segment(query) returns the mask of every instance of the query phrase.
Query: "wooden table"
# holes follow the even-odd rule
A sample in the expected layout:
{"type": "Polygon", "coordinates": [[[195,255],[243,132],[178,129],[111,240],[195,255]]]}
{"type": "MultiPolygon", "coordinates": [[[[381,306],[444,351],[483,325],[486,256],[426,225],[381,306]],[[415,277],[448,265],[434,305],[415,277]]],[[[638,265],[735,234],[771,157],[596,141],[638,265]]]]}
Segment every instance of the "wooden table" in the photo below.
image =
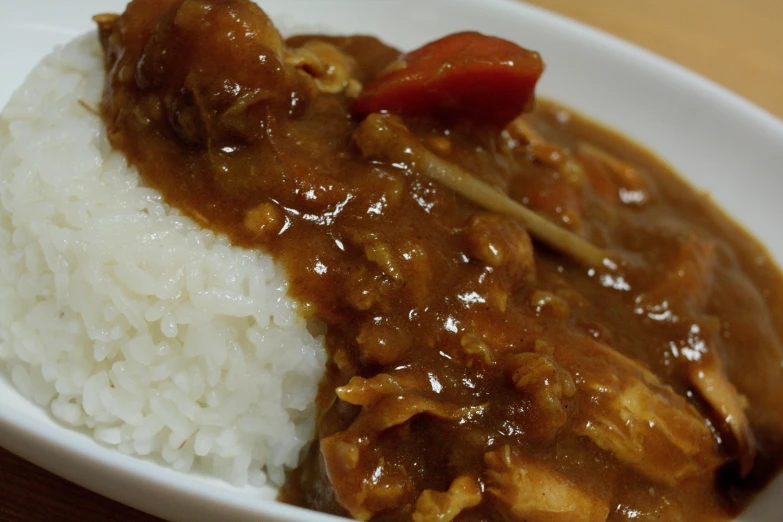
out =
{"type": "MultiPolygon", "coordinates": [[[[783,16],[783,2],[776,0],[532,0],[533,3],[593,25],[650,49],[707,76],[751,100],[783,119],[783,32],[780,27],[783,16]]],[[[19,459],[0,449],[0,521],[99,521],[150,522],[157,519],[110,501],[60,479],[19,459]]]]}
{"type": "Polygon", "coordinates": [[[525,0],[531,3],[561,13],[614,34],[664,56],[721,84],[783,119],[783,9],[782,0],[525,0]]]}

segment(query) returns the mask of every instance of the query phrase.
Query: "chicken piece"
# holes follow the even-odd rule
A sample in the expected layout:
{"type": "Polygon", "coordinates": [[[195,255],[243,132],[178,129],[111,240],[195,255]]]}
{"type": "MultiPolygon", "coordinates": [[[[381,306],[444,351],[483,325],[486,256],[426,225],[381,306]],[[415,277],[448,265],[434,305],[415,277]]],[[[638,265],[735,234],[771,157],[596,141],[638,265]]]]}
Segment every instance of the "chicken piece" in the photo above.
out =
{"type": "Polygon", "coordinates": [[[379,374],[371,378],[353,377],[346,386],[336,388],[336,395],[342,400],[350,404],[361,406],[370,406],[391,395],[400,395],[408,391],[413,387],[418,387],[416,384],[405,379],[404,375],[397,373],[394,377],[389,374],[379,374]]]}
{"type": "Polygon", "coordinates": [[[335,391],[340,399],[351,404],[364,406],[362,410],[348,429],[322,439],[320,446],[326,472],[333,489],[336,500],[352,517],[364,521],[384,510],[392,508],[413,495],[413,483],[407,471],[397,463],[388,461],[377,449],[377,442],[382,432],[403,425],[417,415],[427,415],[455,423],[467,420],[482,414],[487,406],[462,407],[427,396],[427,385],[404,373],[398,375],[382,374],[369,379],[355,377],[345,386],[339,388],[335,391]]]}
{"type": "Polygon", "coordinates": [[[755,439],[745,412],[746,402],[739,394],[736,389],[728,380],[718,358],[713,357],[703,357],[697,361],[691,361],[688,367],[688,373],[692,384],[699,394],[713,409],[727,427],[734,438],[737,445],[740,477],[744,477],[748,475],[753,466],[757,450],[755,439]]]}
{"type": "Polygon", "coordinates": [[[112,96],[104,102],[106,112],[118,126],[127,121],[131,126],[164,118],[181,141],[190,146],[207,147],[215,156],[233,150],[237,145],[259,142],[265,138],[270,111],[286,115],[295,108],[302,108],[311,95],[311,90],[294,68],[286,66],[283,61],[284,41],[266,14],[254,3],[247,0],[133,0],[122,16],[114,20],[105,16],[98,19],[101,40],[109,67],[117,71],[112,77],[112,96]],[[137,91],[148,100],[146,113],[133,112],[134,104],[126,103],[128,94],[137,91]]]}
{"type": "Polygon", "coordinates": [[[657,377],[637,363],[608,347],[585,338],[571,344],[568,350],[558,350],[555,354],[559,363],[576,375],[577,394],[581,397],[577,412],[571,424],[577,434],[588,437],[599,447],[614,454],[617,459],[654,481],[672,486],[690,477],[709,475],[722,463],[714,438],[704,418],[682,397],[676,394],[672,389],[661,384],[657,377]]]}
{"type": "Polygon", "coordinates": [[[512,380],[515,386],[519,391],[530,399],[538,417],[538,422],[530,429],[528,436],[547,439],[553,438],[569,419],[568,406],[576,392],[575,383],[570,373],[559,365],[550,354],[542,353],[522,353],[510,357],[506,364],[512,380]]]}
{"type": "Polygon", "coordinates": [[[395,255],[394,255],[389,244],[381,242],[367,243],[364,248],[366,258],[380,267],[386,275],[398,281],[402,281],[402,274],[395,255]]]}
{"type": "Polygon", "coordinates": [[[481,485],[475,477],[465,475],[455,479],[445,493],[432,490],[425,490],[419,495],[412,517],[413,522],[450,522],[466,509],[477,506],[482,500],[482,490],[481,485]]]}
{"type": "Polygon", "coordinates": [[[303,71],[312,77],[319,91],[333,94],[344,92],[351,97],[357,97],[361,90],[361,84],[352,77],[356,64],[354,59],[332,44],[321,40],[312,40],[305,43],[300,47],[286,51],[284,62],[303,71]]]}
{"type": "Polygon", "coordinates": [[[382,275],[376,274],[366,266],[362,265],[348,275],[345,286],[347,302],[356,309],[365,312],[383,300],[383,290],[385,279],[382,275]]]}
{"type": "Polygon", "coordinates": [[[469,368],[478,363],[488,367],[494,364],[494,355],[493,351],[482,338],[482,337],[474,333],[466,333],[460,340],[460,344],[463,353],[466,359],[466,364],[469,368]]]}
{"type": "Polygon", "coordinates": [[[562,319],[567,319],[571,314],[571,308],[568,302],[564,299],[552,292],[544,290],[536,290],[531,294],[530,301],[530,305],[535,308],[536,314],[540,316],[550,316],[562,319]]]}
{"type": "Polygon", "coordinates": [[[383,241],[374,233],[365,235],[358,231],[350,238],[351,242],[363,248],[366,259],[377,266],[393,283],[395,287],[411,295],[419,307],[424,308],[429,304],[434,276],[429,256],[422,243],[415,239],[406,239],[394,242],[383,241]]]}
{"type": "Polygon", "coordinates": [[[470,256],[481,261],[494,268],[502,270],[508,279],[512,288],[522,283],[535,279],[535,261],[532,243],[529,235],[518,222],[509,218],[495,214],[482,213],[473,217],[466,231],[466,238],[470,256]]]}
{"type": "Polygon", "coordinates": [[[523,520],[527,522],[604,522],[609,514],[609,505],[607,501],[579,488],[574,484],[543,464],[515,454],[507,444],[500,450],[487,453],[485,457],[487,490],[493,501],[493,505],[506,520],[523,520]]]}
{"type": "Polygon", "coordinates": [[[351,517],[357,520],[369,520],[377,513],[396,507],[413,495],[414,486],[411,478],[405,469],[398,464],[386,461],[383,457],[375,454],[370,438],[344,436],[347,432],[341,432],[336,435],[322,439],[320,445],[320,449],[326,473],[338,504],[344,508],[351,517]]]}
{"type": "MultiPolygon", "coordinates": [[[[406,422],[417,415],[425,413],[441,419],[455,421],[481,414],[486,406],[461,407],[442,401],[411,393],[405,394],[393,393],[400,385],[390,380],[387,389],[380,390],[365,382],[364,397],[361,392],[353,393],[347,392],[345,388],[338,388],[337,395],[343,400],[347,399],[354,400],[358,403],[364,402],[368,404],[367,409],[362,411],[349,429],[344,433],[361,431],[375,434],[406,422]]],[[[364,379],[355,377],[351,381],[364,379]]]]}

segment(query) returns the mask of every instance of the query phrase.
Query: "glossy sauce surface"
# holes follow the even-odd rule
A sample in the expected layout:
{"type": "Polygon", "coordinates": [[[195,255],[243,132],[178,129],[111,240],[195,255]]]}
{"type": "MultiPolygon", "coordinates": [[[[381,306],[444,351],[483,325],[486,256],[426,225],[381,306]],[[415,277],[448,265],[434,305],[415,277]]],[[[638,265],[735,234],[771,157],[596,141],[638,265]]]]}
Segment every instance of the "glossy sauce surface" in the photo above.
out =
{"type": "Polygon", "coordinates": [[[535,111],[501,130],[467,121],[407,118],[403,122],[428,149],[622,259],[617,270],[587,269],[532,241],[518,222],[483,210],[417,173],[415,166],[366,160],[351,138],[361,122],[350,111],[357,92],[400,54],[371,37],[300,36],[283,43],[261,9],[242,1],[135,1],[123,17],[99,20],[107,61],[107,86],[102,111],[112,143],[172,205],[241,246],[268,250],[285,267],[302,313],[324,323],[330,360],[318,397],[318,442],[284,489],[284,500],[361,519],[468,520],[725,520],[731,518],[779,467],[783,437],[783,278],[760,246],[648,152],[550,102],[538,101],[535,111]]]}

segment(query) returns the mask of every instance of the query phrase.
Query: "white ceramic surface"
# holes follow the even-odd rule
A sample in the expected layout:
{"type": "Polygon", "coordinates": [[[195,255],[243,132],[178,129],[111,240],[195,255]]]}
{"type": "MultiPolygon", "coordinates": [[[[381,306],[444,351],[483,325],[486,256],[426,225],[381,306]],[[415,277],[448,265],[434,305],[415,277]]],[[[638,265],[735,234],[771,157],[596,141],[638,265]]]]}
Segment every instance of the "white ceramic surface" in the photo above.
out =
{"type": "MultiPolygon", "coordinates": [[[[708,189],[715,199],[764,241],[779,262],[783,259],[783,236],[776,231],[783,214],[778,199],[783,193],[783,122],[729,92],[665,60],[595,30],[541,10],[510,0],[258,0],[273,18],[290,26],[300,24],[339,33],[372,33],[402,48],[411,48],[448,32],[473,29],[507,38],[541,52],[548,66],[539,91],[627,134],[657,152],[697,186],[708,189]]],[[[153,463],[128,457],[94,443],[89,437],[64,428],[16,393],[5,378],[0,376],[0,445],[31,462],[104,495],[166,519],[188,521],[325,521],[337,519],[273,502],[274,492],[235,488],[204,477],[180,474],[153,463]]],[[[0,106],[5,102],[33,65],[56,45],[92,28],[90,17],[97,12],[117,12],[125,8],[123,0],[0,0],[0,65],[0,106]]],[[[778,522],[783,519],[783,477],[779,477],[757,500],[741,519],[748,522],[778,522]]]]}

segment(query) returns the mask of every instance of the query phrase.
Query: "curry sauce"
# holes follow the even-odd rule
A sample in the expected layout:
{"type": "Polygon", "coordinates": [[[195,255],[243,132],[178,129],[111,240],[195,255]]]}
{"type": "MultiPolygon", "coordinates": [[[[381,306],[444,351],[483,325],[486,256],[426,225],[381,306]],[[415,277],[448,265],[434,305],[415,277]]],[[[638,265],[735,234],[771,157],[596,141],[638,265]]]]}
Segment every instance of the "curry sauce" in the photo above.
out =
{"type": "Polygon", "coordinates": [[[538,100],[533,110],[500,127],[469,112],[389,115],[431,152],[612,255],[614,266],[587,267],[532,239],[519,221],[486,210],[421,174],[415,158],[406,164],[368,157],[356,134],[364,118],[355,112],[355,101],[378,75],[408,65],[398,51],[369,36],[302,35],[284,41],[259,7],[242,0],[133,0],[124,14],[97,17],[106,58],[107,82],[101,110],[111,142],[168,203],[240,246],[268,251],[284,266],[301,314],[325,326],[329,362],[317,398],[317,441],[282,490],[283,501],[365,520],[526,520],[530,521],[727,520],[735,516],[780,468],[783,440],[783,277],[760,244],[650,153],[551,101],[538,100]]]}

